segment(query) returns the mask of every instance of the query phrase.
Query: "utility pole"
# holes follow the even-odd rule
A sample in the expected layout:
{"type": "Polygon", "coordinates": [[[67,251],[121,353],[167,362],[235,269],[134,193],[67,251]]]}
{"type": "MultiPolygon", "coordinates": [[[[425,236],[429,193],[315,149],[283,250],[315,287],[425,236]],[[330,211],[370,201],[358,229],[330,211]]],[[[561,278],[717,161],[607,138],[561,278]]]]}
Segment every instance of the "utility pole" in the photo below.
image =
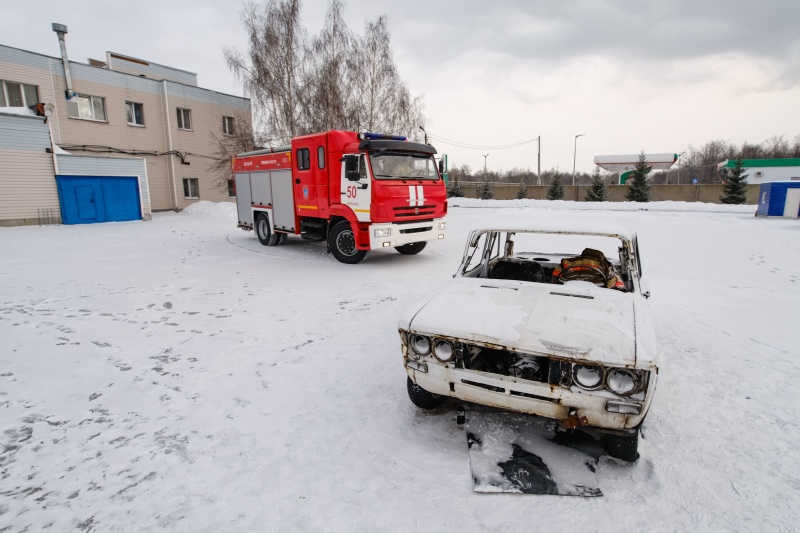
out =
{"type": "Polygon", "coordinates": [[[428,135],[426,131],[423,126],[419,126],[419,129],[423,131],[424,135],[424,143],[427,144],[428,144],[428,135]]]}
{"type": "Polygon", "coordinates": [[[584,136],[586,134],[577,134],[576,136],[575,134],[574,145],[574,151],[573,164],[572,183],[573,187],[575,184],[575,170],[576,158],[577,142],[577,138],[581,136],[584,136]]]}
{"type": "Polygon", "coordinates": [[[537,185],[542,185],[541,174],[541,138],[540,134],[537,138],[537,185]]]}
{"type": "Polygon", "coordinates": [[[486,163],[488,155],[490,155],[491,154],[486,154],[482,156],[485,158],[484,171],[484,180],[485,182],[488,181],[488,180],[487,175],[488,177],[487,170],[487,165],[486,163]]]}

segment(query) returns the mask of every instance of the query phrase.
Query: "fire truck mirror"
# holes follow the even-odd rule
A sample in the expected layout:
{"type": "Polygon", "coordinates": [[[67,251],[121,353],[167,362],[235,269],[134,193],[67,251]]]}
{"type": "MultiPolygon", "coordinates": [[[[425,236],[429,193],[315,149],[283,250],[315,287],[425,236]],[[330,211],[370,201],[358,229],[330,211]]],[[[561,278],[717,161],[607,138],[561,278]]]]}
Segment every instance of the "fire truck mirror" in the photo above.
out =
{"type": "Polygon", "coordinates": [[[358,181],[362,178],[358,171],[351,171],[347,172],[346,177],[349,181],[358,181]]]}
{"type": "Polygon", "coordinates": [[[442,175],[444,174],[444,167],[443,160],[440,159],[438,162],[438,166],[439,174],[442,175]]]}

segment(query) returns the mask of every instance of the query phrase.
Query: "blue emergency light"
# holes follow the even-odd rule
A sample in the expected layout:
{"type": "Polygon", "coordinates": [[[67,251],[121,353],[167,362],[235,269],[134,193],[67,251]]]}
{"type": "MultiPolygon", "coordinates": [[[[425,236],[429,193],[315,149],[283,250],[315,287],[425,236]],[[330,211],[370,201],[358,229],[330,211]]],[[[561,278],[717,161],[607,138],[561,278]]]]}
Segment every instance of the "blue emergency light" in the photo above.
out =
{"type": "Polygon", "coordinates": [[[402,136],[383,134],[368,132],[363,132],[358,134],[358,138],[361,140],[369,139],[370,140],[386,140],[405,141],[408,139],[404,136],[402,136]]]}

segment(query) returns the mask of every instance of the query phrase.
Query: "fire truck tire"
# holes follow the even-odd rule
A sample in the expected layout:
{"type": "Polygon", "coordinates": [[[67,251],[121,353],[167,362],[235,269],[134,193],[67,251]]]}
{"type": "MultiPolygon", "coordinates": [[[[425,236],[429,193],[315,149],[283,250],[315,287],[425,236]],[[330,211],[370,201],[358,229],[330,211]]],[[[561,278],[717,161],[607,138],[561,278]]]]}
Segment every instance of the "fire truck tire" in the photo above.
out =
{"type": "Polygon", "coordinates": [[[284,233],[281,233],[279,236],[279,240],[278,244],[284,244],[287,242],[288,238],[288,234],[284,233]]]}
{"type": "Polygon", "coordinates": [[[260,243],[265,246],[273,246],[277,244],[280,238],[281,237],[271,231],[267,214],[259,214],[256,220],[256,233],[260,243]]]}
{"type": "Polygon", "coordinates": [[[407,380],[407,390],[409,398],[414,405],[422,409],[433,409],[445,402],[446,397],[438,395],[435,395],[423,389],[408,377],[407,380]]]}
{"type": "Polygon", "coordinates": [[[396,247],[394,248],[400,253],[406,255],[412,255],[416,254],[420,252],[425,248],[427,243],[424,240],[423,242],[411,243],[404,245],[396,247]]]}
{"type": "Polygon", "coordinates": [[[356,264],[363,260],[367,253],[367,250],[357,250],[356,245],[355,238],[349,221],[339,221],[330,231],[328,237],[328,244],[332,254],[338,261],[347,264],[356,264]]]}

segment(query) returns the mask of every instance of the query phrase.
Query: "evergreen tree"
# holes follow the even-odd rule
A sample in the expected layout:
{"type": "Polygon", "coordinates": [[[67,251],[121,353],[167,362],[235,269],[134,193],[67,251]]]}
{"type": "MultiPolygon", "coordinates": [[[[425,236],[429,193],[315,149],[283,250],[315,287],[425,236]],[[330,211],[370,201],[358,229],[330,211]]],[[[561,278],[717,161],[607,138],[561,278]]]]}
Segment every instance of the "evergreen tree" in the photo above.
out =
{"type": "Polygon", "coordinates": [[[517,199],[526,199],[527,197],[527,187],[523,180],[522,182],[521,180],[519,188],[516,195],[517,199]]]}
{"type": "Polygon", "coordinates": [[[599,167],[596,167],[593,175],[591,184],[586,194],[585,201],[590,202],[602,202],[607,201],[608,193],[604,182],[601,176],[599,167]]]}
{"type": "Polygon", "coordinates": [[[480,199],[492,199],[494,195],[488,182],[485,182],[479,190],[478,193],[480,199]]]}
{"type": "Polygon", "coordinates": [[[549,188],[547,194],[547,199],[552,201],[553,200],[558,200],[563,199],[564,195],[564,189],[562,183],[561,178],[559,173],[555,173],[553,177],[549,188]]]}
{"type": "Polygon", "coordinates": [[[630,201],[641,202],[649,202],[650,198],[650,187],[647,176],[650,169],[645,156],[644,151],[642,151],[637,162],[634,170],[629,177],[630,186],[626,195],[626,199],[630,201]]]}
{"type": "Polygon", "coordinates": [[[447,197],[464,197],[465,195],[464,191],[462,190],[457,182],[451,182],[447,189],[447,197]]]}
{"type": "Polygon", "coordinates": [[[723,194],[719,199],[724,204],[743,204],[746,202],[747,180],[748,175],[744,173],[742,158],[737,158],[735,164],[723,188],[723,194]]]}

